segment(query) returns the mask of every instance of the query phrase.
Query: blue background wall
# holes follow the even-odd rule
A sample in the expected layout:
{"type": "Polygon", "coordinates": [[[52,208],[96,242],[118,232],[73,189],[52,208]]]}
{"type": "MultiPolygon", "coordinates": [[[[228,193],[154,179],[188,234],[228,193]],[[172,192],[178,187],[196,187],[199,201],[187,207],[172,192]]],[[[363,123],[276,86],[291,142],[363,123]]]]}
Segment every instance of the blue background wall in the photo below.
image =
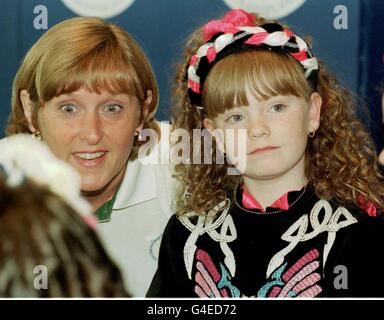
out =
{"type": "MultiPolygon", "coordinates": [[[[384,14],[384,1],[374,0],[307,0],[302,6],[285,18],[280,19],[301,35],[311,35],[313,40],[313,48],[316,55],[325,61],[328,66],[339,78],[345,86],[358,93],[369,103],[372,121],[371,128],[378,146],[382,147],[381,116],[377,89],[379,81],[383,79],[382,54],[384,50],[384,39],[381,35],[380,28],[384,14]],[[335,6],[342,4],[348,9],[348,29],[336,30],[333,21],[337,15],[334,11],[335,6]]],[[[145,50],[154,68],[159,84],[161,99],[158,118],[164,120],[168,119],[169,100],[175,65],[180,58],[183,41],[195,28],[209,19],[219,17],[229,9],[223,0],[136,0],[128,9],[121,14],[108,20],[121,26],[134,36],[145,50]]],[[[22,58],[29,48],[46,30],[35,30],[33,23],[36,16],[33,11],[36,5],[45,5],[48,10],[48,27],[76,15],[59,0],[0,0],[0,137],[2,136],[10,109],[11,87],[12,81],[22,58]]],[[[367,123],[368,119],[362,114],[367,123]]]]}

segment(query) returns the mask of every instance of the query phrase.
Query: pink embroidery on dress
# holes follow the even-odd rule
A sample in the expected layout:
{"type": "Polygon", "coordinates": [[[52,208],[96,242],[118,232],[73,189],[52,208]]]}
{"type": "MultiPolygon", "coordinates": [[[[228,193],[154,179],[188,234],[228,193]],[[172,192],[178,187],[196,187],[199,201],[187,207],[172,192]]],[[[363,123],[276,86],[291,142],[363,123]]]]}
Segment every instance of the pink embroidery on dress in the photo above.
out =
{"type": "Polygon", "coordinates": [[[196,282],[200,285],[208,297],[212,292],[215,297],[219,297],[220,295],[219,291],[215,282],[210,275],[208,271],[207,271],[202,263],[198,261],[197,264],[197,269],[200,271],[196,273],[196,274],[195,278],[196,282]]]}
{"type": "Polygon", "coordinates": [[[224,288],[219,289],[218,285],[221,279],[221,275],[215,266],[211,258],[204,250],[198,249],[196,253],[196,258],[197,260],[196,265],[197,271],[195,275],[195,280],[197,285],[195,287],[195,293],[200,297],[229,297],[228,291],[224,288]]]}
{"type": "Polygon", "coordinates": [[[279,293],[280,293],[282,288],[277,286],[276,286],[274,287],[273,287],[269,296],[270,297],[277,297],[279,293]]]}
{"type": "Polygon", "coordinates": [[[305,290],[318,282],[321,278],[320,274],[316,273],[313,273],[309,275],[296,285],[292,290],[293,291],[297,293],[301,292],[305,290]]]}
{"type": "Polygon", "coordinates": [[[197,285],[196,285],[194,290],[198,297],[208,297],[208,294],[204,292],[202,288],[197,285]]]}
{"type": "Polygon", "coordinates": [[[288,293],[296,284],[304,287],[305,288],[309,287],[306,283],[305,277],[311,274],[319,267],[319,263],[318,261],[314,261],[303,268],[297,273],[287,282],[279,295],[279,297],[283,297],[287,296],[288,293]]]}
{"type": "Polygon", "coordinates": [[[282,277],[285,283],[286,282],[299,270],[305,265],[313,261],[317,258],[319,257],[319,253],[317,249],[313,249],[306,254],[293,265],[282,277]]]}
{"type": "Polygon", "coordinates": [[[220,279],[220,274],[218,271],[209,255],[204,251],[200,249],[198,251],[197,249],[196,258],[197,260],[202,262],[202,264],[206,267],[209,272],[211,277],[213,278],[215,282],[218,282],[220,279]]]}
{"type": "Polygon", "coordinates": [[[297,296],[300,297],[305,297],[310,298],[315,297],[321,293],[322,291],[321,287],[319,285],[315,285],[310,288],[306,290],[297,296]]]}
{"type": "Polygon", "coordinates": [[[322,292],[322,288],[317,283],[322,279],[319,273],[315,271],[319,268],[320,264],[318,259],[319,255],[319,251],[317,249],[313,249],[303,256],[286,271],[287,263],[278,268],[271,276],[269,282],[267,283],[258,291],[257,296],[260,297],[314,297],[318,295],[322,292]]]}

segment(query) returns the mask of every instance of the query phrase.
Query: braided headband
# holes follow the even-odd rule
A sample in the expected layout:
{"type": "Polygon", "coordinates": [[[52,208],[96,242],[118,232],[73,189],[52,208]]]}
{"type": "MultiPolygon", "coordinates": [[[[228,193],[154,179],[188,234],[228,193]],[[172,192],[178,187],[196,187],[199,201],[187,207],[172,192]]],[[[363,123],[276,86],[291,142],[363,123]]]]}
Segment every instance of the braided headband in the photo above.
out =
{"type": "Polygon", "coordinates": [[[203,35],[206,43],[197,50],[196,54],[191,57],[187,73],[188,87],[188,92],[190,100],[198,109],[204,109],[201,107],[202,101],[201,93],[204,81],[213,65],[221,59],[232,53],[251,49],[257,47],[262,47],[287,53],[300,63],[305,70],[304,75],[310,82],[315,89],[316,85],[318,65],[317,59],[312,54],[310,48],[304,40],[294,34],[289,30],[276,23],[268,23],[257,27],[254,21],[254,16],[240,9],[231,10],[222,20],[214,20],[207,23],[203,29],[203,35]]]}

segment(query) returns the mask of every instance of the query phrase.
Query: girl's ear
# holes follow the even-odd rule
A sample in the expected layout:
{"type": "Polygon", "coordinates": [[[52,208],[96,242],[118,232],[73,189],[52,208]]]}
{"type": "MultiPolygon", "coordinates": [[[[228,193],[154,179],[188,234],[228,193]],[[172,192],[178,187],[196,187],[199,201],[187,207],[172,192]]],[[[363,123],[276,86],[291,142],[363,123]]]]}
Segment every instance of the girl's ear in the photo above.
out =
{"type": "Polygon", "coordinates": [[[147,90],[147,98],[146,98],[142,107],[141,112],[140,122],[137,128],[136,127],[136,132],[139,133],[143,128],[144,124],[149,112],[149,107],[152,101],[152,92],[151,90],[147,90]]]}
{"type": "Polygon", "coordinates": [[[378,157],[378,161],[380,164],[380,165],[384,166],[384,148],[380,153],[378,157]]]}
{"type": "Polygon", "coordinates": [[[203,121],[203,126],[211,132],[212,135],[214,131],[215,130],[215,126],[213,120],[212,120],[209,118],[204,118],[203,121]]]}
{"type": "Polygon", "coordinates": [[[29,94],[27,90],[24,89],[20,91],[20,99],[22,104],[24,115],[27,121],[29,129],[31,132],[35,132],[37,131],[34,125],[32,120],[33,110],[33,104],[30,98],[29,94]]]}
{"type": "Polygon", "coordinates": [[[204,118],[203,123],[204,126],[215,138],[216,143],[219,149],[223,154],[225,153],[224,134],[222,130],[220,130],[216,129],[216,127],[212,119],[208,118],[204,118]]]}
{"type": "Polygon", "coordinates": [[[308,132],[314,132],[319,128],[320,124],[320,120],[322,103],[322,99],[319,93],[314,91],[311,95],[310,100],[309,119],[308,132]]]}

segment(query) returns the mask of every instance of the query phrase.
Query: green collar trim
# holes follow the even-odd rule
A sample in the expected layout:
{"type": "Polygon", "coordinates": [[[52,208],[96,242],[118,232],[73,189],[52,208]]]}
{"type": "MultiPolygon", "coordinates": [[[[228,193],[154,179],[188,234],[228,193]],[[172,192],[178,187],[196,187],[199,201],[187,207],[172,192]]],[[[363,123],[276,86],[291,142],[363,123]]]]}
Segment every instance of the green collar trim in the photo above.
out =
{"type": "Polygon", "coordinates": [[[111,220],[111,217],[113,206],[115,202],[117,194],[117,192],[115,192],[114,196],[108,201],[101,206],[96,212],[97,222],[107,222],[111,220]]]}

